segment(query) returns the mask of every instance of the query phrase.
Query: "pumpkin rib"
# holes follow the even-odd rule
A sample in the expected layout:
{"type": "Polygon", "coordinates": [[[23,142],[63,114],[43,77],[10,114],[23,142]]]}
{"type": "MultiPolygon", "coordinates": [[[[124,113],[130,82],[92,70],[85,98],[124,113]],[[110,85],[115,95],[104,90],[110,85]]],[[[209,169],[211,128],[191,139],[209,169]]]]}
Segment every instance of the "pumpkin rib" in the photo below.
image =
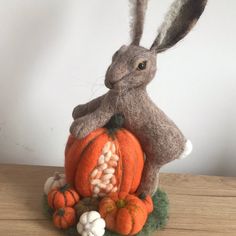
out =
{"type": "Polygon", "coordinates": [[[61,227],[64,229],[66,229],[68,225],[68,224],[65,219],[65,216],[64,216],[62,217],[61,218],[61,227]]]}
{"type": "Polygon", "coordinates": [[[71,196],[71,192],[67,190],[65,194],[65,195],[67,199],[66,198],[67,202],[67,205],[71,205],[70,206],[74,205],[77,201],[74,200],[76,199],[74,199],[72,194],[71,196]]]}
{"type": "Polygon", "coordinates": [[[135,224],[134,220],[135,221],[134,217],[129,208],[126,208],[128,211],[131,217],[132,226],[130,231],[129,234],[131,234],[133,230],[135,224]]]}
{"type": "MultiPolygon", "coordinates": [[[[137,168],[138,162],[138,156],[136,150],[135,153],[135,157],[137,161],[134,161],[133,169],[133,173],[135,173],[137,168]]],[[[133,174],[133,176],[131,184],[130,192],[132,192],[132,186],[136,177],[137,176],[133,174]]]]}
{"type": "Polygon", "coordinates": [[[63,219],[68,227],[69,223],[69,221],[68,223],[66,216],[66,214],[65,212],[63,219]]]}
{"type": "Polygon", "coordinates": [[[56,215],[54,219],[53,220],[54,225],[59,226],[60,226],[60,217],[56,215]]]}
{"type": "Polygon", "coordinates": [[[65,192],[62,192],[65,204],[64,202],[64,206],[67,206],[67,198],[65,192]]]}
{"type": "Polygon", "coordinates": [[[74,143],[74,137],[71,135],[70,134],[66,145],[65,151],[65,155],[67,155],[67,153],[71,147],[74,143]]]}
{"type": "MultiPolygon", "coordinates": [[[[143,169],[144,163],[144,157],[141,145],[140,144],[136,137],[130,132],[129,131],[124,129],[124,133],[125,132],[127,136],[129,136],[133,143],[135,147],[134,149],[136,154],[136,162],[135,160],[136,168],[139,169],[143,169]],[[142,159],[140,158],[141,156],[142,158],[142,159]]],[[[133,180],[131,188],[131,192],[135,192],[140,182],[142,174],[142,171],[140,175],[140,176],[135,175],[135,179],[134,177],[133,180]]]]}
{"type": "Polygon", "coordinates": [[[70,172],[72,172],[71,174],[73,175],[72,178],[73,181],[76,171],[76,167],[79,161],[81,153],[81,149],[82,151],[89,143],[89,142],[101,134],[99,133],[103,131],[104,130],[99,129],[95,131],[94,131],[89,135],[83,139],[81,140],[77,140],[79,139],[74,138],[74,142],[72,146],[69,150],[66,156],[67,158],[67,160],[65,164],[67,163],[65,166],[66,171],[68,169],[67,165],[68,165],[68,158],[71,158],[71,153],[77,152],[76,153],[76,155],[72,155],[73,157],[73,162],[69,168],[69,172],[67,173],[67,177],[70,176],[70,172]],[[77,153],[78,149],[80,151],[77,153]],[[72,169],[73,171],[70,170],[72,169]]]}
{"type": "Polygon", "coordinates": [[[62,226],[62,217],[59,217],[60,225],[61,228],[62,226]]]}
{"type": "Polygon", "coordinates": [[[117,151],[119,158],[120,156],[118,163],[117,168],[116,172],[117,170],[117,176],[119,177],[119,181],[117,186],[119,187],[119,192],[120,190],[120,189],[123,179],[123,175],[124,171],[123,167],[122,156],[119,143],[117,137],[115,137],[116,142],[117,146],[117,151]]]}
{"type": "Polygon", "coordinates": [[[108,206],[112,207],[112,210],[109,212],[115,211],[113,210],[117,210],[116,204],[114,200],[110,198],[103,198],[100,205],[99,209],[100,209],[99,211],[102,216],[102,217],[106,218],[106,217],[108,213],[106,206],[108,205],[108,206]],[[103,212],[103,208],[105,205],[106,210],[104,211],[103,212]]]}
{"type": "Polygon", "coordinates": [[[140,230],[139,227],[140,220],[146,221],[147,217],[147,213],[145,205],[142,201],[135,196],[133,195],[127,194],[125,199],[127,202],[127,208],[132,218],[132,219],[133,226],[129,234],[136,234],[138,229],[138,231],[140,230]],[[133,211],[133,210],[137,210],[140,214],[141,212],[141,217],[135,218],[136,216],[133,211]]]}
{"type": "Polygon", "coordinates": [[[75,177],[76,172],[76,168],[78,164],[81,154],[84,149],[89,143],[92,140],[98,137],[100,134],[105,132],[105,129],[103,128],[98,128],[97,130],[93,131],[87,136],[83,139],[76,139],[76,138],[72,136],[72,137],[74,140],[73,144],[71,145],[69,149],[65,154],[65,166],[66,178],[68,183],[73,183],[73,181],[75,177]]]}
{"type": "Polygon", "coordinates": [[[101,151],[101,143],[103,144],[102,146],[104,146],[107,141],[111,138],[104,132],[95,139],[93,141],[90,145],[85,148],[87,149],[83,151],[80,158],[79,162],[77,166],[75,179],[75,187],[78,192],[83,196],[91,196],[92,193],[89,179],[90,175],[89,175],[94,167],[95,166],[97,165],[97,161],[99,157],[99,155],[101,151]],[[87,159],[89,155],[90,159],[87,159]],[[82,184],[81,180],[82,178],[83,182],[82,184]],[[79,178],[79,182],[77,181],[79,178]],[[93,163],[93,165],[90,164],[93,163]]]}
{"type": "Polygon", "coordinates": [[[91,140],[89,141],[80,154],[80,156],[79,156],[77,164],[75,168],[74,180],[75,187],[79,193],[79,190],[77,189],[76,182],[76,177],[78,169],[80,165],[81,160],[86,152],[91,146],[100,136],[100,135],[104,135],[105,133],[106,132],[101,132],[103,133],[100,133],[91,140]]]}
{"type": "Polygon", "coordinates": [[[55,209],[55,204],[54,203],[56,195],[58,192],[54,190],[54,194],[52,198],[52,203],[51,201],[52,205],[52,208],[55,209]]]}
{"type": "Polygon", "coordinates": [[[73,214],[73,217],[77,217],[76,216],[74,208],[69,208],[69,206],[65,212],[64,217],[64,219],[68,226],[69,225],[72,223],[70,222],[75,220],[73,219],[71,214],[73,214]]]}
{"type": "Polygon", "coordinates": [[[132,221],[133,221],[132,217],[127,208],[120,208],[116,214],[115,217],[115,229],[121,234],[128,235],[129,233],[132,229],[132,225],[133,225],[132,221]],[[126,224],[125,225],[123,224],[122,223],[125,218],[126,224]],[[131,224],[131,225],[129,224],[130,222],[131,224]],[[125,214],[125,217],[124,216],[125,214]]]}
{"type": "MultiPolygon", "coordinates": [[[[141,216],[141,220],[142,218],[145,219],[146,222],[146,212],[144,211],[143,210],[141,206],[137,206],[136,204],[130,203],[129,203],[127,207],[128,210],[131,216],[132,220],[132,228],[130,232],[128,233],[132,235],[137,233],[136,230],[137,232],[137,227],[138,227],[140,226],[139,225],[140,217],[138,220],[136,217],[136,221],[137,221],[139,222],[135,222],[135,217],[133,214],[133,213],[130,208],[131,207],[132,207],[138,211],[141,212],[142,217],[141,216]]],[[[138,232],[139,230],[140,229],[138,228],[138,232]]],[[[137,203],[140,204],[140,203],[141,202],[137,203]]]]}
{"type": "Polygon", "coordinates": [[[74,195],[73,191],[69,190],[67,190],[72,196],[72,197],[75,203],[77,201],[76,197],[74,195]]]}
{"type": "MultiPolygon", "coordinates": [[[[135,161],[134,158],[130,158],[130,156],[132,156],[134,151],[133,147],[131,148],[129,147],[133,145],[132,144],[129,138],[127,138],[126,134],[123,129],[119,131],[121,132],[117,132],[117,138],[119,142],[120,146],[121,153],[122,165],[124,167],[122,172],[123,174],[123,178],[121,183],[121,187],[120,191],[125,192],[130,192],[130,189],[132,185],[132,180],[133,176],[130,176],[130,166],[133,166],[135,161]]],[[[134,173],[131,174],[134,175],[134,173]]]]}

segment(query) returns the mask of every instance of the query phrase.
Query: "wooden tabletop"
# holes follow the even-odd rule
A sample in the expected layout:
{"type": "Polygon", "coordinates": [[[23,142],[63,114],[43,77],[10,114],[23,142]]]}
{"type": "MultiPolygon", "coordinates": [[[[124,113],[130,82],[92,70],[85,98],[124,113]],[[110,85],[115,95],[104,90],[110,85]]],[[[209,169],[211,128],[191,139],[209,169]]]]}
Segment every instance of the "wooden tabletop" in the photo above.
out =
{"type": "MultiPolygon", "coordinates": [[[[170,217],[168,225],[165,229],[154,234],[156,236],[220,236],[224,235],[229,236],[236,236],[236,177],[229,178],[223,177],[195,176],[184,174],[166,174],[162,173],[160,178],[161,186],[168,194],[170,202],[170,217]]],[[[0,235],[9,236],[49,236],[64,235],[54,229],[52,223],[45,216],[42,211],[42,202],[43,186],[46,179],[56,171],[63,172],[63,168],[53,167],[26,166],[14,165],[0,165],[0,235]]]]}

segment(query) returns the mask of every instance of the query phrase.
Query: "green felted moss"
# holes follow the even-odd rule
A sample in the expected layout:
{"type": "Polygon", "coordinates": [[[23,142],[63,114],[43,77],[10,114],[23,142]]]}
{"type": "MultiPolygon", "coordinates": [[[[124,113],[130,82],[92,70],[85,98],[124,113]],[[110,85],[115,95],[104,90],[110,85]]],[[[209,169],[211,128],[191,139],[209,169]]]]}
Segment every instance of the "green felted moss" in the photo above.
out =
{"type": "MultiPolygon", "coordinates": [[[[154,210],[153,211],[149,216],[147,221],[141,232],[138,233],[137,236],[150,236],[154,231],[162,229],[166,224],[168,219],[168,207],[169,203],[167,195],[164,191],[163,191],[159,189],[157,191],[152,198],[154,206],[154,210]]],[[[48,205],[46,196],[45,194],[43,200],[44,210],[45,214],[51,219],[52,219],[53,211],[48,205]]],[[[78,234],[76,229],[76,225],[66,230],[64,230],[67,236],[77,236],[78,234]]],[[[120,236],[120,234],[106,230],[105,236],[120,236]]]]}

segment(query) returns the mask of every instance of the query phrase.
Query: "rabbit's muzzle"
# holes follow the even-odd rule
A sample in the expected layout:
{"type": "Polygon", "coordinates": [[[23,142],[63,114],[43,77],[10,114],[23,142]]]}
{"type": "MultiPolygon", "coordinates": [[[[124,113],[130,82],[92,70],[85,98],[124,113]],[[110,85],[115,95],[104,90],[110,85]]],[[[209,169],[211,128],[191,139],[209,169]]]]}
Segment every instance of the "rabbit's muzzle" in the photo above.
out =
{"type": "Polygon", "coordinates": [[[124,78],[125,78],[127,71],[122,68],[118,66],[111,65],[107,70],[105,78],[105,86],[110,89],[114,89],[115,84],[116,84],[124,78]]]}

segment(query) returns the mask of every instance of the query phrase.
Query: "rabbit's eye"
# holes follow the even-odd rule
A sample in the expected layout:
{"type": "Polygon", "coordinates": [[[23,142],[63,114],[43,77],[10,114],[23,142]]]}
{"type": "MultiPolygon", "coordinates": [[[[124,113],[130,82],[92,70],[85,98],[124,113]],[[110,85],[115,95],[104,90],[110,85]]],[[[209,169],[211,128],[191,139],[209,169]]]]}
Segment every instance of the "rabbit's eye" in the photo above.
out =
{"type": "Polygon", "coordinates": [[[142,61],[144,62],[139,63],[137,68],[138,70],[142,70],[146,69],[146,67],[147,61],[142,61]]]}

